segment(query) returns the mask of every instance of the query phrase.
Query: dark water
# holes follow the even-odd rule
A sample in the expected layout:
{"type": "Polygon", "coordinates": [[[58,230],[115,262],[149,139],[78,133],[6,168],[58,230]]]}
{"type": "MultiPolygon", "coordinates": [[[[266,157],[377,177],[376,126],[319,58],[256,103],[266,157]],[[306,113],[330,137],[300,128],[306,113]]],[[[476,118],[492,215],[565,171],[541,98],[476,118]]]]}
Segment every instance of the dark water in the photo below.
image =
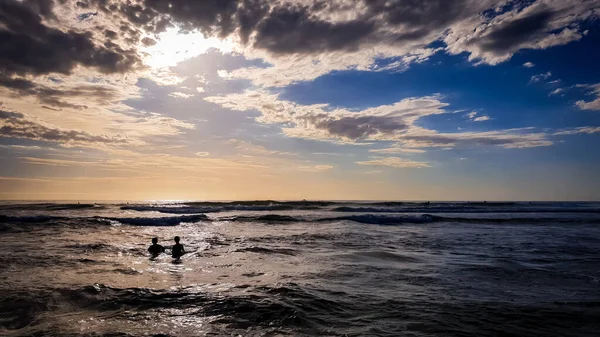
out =
{"type": "Polygon", "coordinates": [[[0,204],[0,336],[313,336],[599,336],[600,325],[600,203],[430,203],[236,202],[230,203],[142,204],[0,204]],[[146,251],[152,237],[157,236],[163,245],[173,245],[173,236],[180,235],[188,253],[179,264],[166,255],[150,261],[146,251]]]}

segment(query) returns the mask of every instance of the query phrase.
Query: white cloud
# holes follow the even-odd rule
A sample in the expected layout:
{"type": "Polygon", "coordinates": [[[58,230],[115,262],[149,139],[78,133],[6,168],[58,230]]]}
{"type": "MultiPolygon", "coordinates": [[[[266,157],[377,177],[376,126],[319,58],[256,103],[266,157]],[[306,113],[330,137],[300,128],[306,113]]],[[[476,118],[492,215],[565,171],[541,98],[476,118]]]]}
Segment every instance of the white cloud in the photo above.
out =
{"type": "Polygon", "coordinates": [[[313,165],[311,166],[299,166],[298,169],[302,171],[311,172],[319,172],[331,170],[335,167],[331,165],[313,165]]]}
{"type": "Polygon", "coordinates": [[[362,174],[369,174],[367,175],[375,174],[379,174],[383,172],[379,170],[373,170],[371,171],[362,172],[362,174]]]}
{"type": "Polygon", "coordinates": [[[202,87],[196,87],[196,91],[199,93],[201,93],[205,92],[205,89],[202,87]]]}
{"type": "Polygon", "coordinates": [[[537,82],[542,81],[540,80],[545,80],[551,77],[552,75],[552,74],[549,70],[547,73],[541,74],[536,75],[532,76],[530,81],[534,83],[537,82]]]}
{"type": "Polygon", "coordinates": [[[579,127],[577,128],[565,129],[557,132],[553,135],[567,135],[586,134],[591,134],[600,133],[600,127],[579,127]]]}
{"type": "Polygon", "coordinates": [[[576,102],[576,105],[579,109],[584,110],[593,110],[600,111],[600,82],[599,84],[591,85],[576,85],[576,87],[578,87],[589,88],[596,97],[593,101],[590,101],[580,100],[576,102]]]}
{"type": "Polygon", "coordinates": [[[173,92],[168,94],[170,97],[186,99],[193,97],[195,95],[188,94],[181,92],[173,92]]]}
{"type": "Polygon", "coordinates": [[[477,112],[474,111],[466,115],[471,121],[476,122],[480,122],[487,121],[491,119],[490,117],[486,115],[482,115],[478,116],[478,112],[477,112]]]}
{"type": "Polygon", "coordinates": [[[557,95],[563,93],[564,91],[564,89],[562,88],[558,88],[549,93],[549,96],[557,95]]]}
{"type": "Polygon", "coordinates": [[[365,161],[357,162],[357,164],[361,165],[380,166],[384,166],[396,168],[426,168],[431,166],[425,162],[420,162],[398,157],[384,157],[386,158],[381,158],[365,161]]]}
{"type": "Polygon", "coordinates": [[[197,151],[196,156],[202,157],[205,157],[209,155],[209,152],[198,152],[197,151]]]}
{"type": "MultiPolygon", "coordinates": [[[[261,59],[269,66],[263,67],[248,67],[220,73],[221,77],[232,79],[250,79],[256,86],[269,87],[281,87],[300,81],[309,81],[334,71],[354,70],[367,71],[403,71],[412,64],[426,61],[434,54],[443,50],[450,54],[468,53],[471,62],[495,65],[508,60],[516,53],[524,49],[544,49],[578,40],[583,36],[578,23],[591,17],[594,9],[600,7],[590,2],[584,3],[578,0],[540,0],[532,4],[519,4],[505,11],[505,3],[492,0],[465,0],[459,4],[444,6],[449,12],[435,12],[441,5],[441,1],[425,1],[422,12],[410,13],[410,8],[400,13],[391,5],[373,21],[375,25],[371,38],[353,38],[356,48],[343,48],[332,50],[325,48],[329,38],[347,41],[336,35],[309,35],[297,43],[298,48],[292,48],[290,43],[283,42],[298,38],[293,34],[287,39],[281,38],[262,44],[267,50],[251,45],[242,48],[238,51],[250,59],[261,59]],[[385,14],[402,16],[404,24],[392,24],[380,22],[390,18],[385,14]],[[446,48],[423,48],[429,44],[441,40],[446,44],[446,48]],[[294,49],[298,52],[273,52],[268,49],[278,47],[294,49]],[[417,24],[403,16],[411,15],[422,20],[417,24]],[[487,9],[496,9],[496,15],[482,15],[487,9]],[[438,24],[448,15],[450,24],[438,24]],[[382,67],[376,64],[382,60],[390,61],[382,67]],[[321,46],[324,50],[313,50],[308,47],[321,46]],[[307,52],[301,49],[306,44],[307,52]]],[[[308,21],[322,19],[325,25],[347,23],[366,14],[370,10],[363,4],[340,1],[325,10],[313,13],[308,21]]],[[[305,33],[302,26],[298,28],[298,37],[305,33]]],[[[285,4],[307,2],[288,0],[285,4]]],[[[530,62],[525,62],[524,67],[535,66],[530,62]]],[[[306,26],[310,28],[310,22],[305,22],[306,26]]],[[[269,32],[279,36],[277,32],[269,32]]]]}
{"type": "Polygon", "coordinates": [[[372,149],[368,152],[389,154],[402,153],[413,154],[424,153],[427,151],[420,149],[409,148],[391,147],[393,148],[376,149],[372,149]]]}
{"type": "Polygon", "coordinates": [[[480,122],[487,121],[491,119],[489,116],[479,116],[481,117],[477,117],[472,120],[475,122],[480,122]]]}
{"type": "Polygon", "coordinates": [[[527,68],[531,68],[535,66],[536,65],[531,62],[527,62],[522,65],[527,68]]]}
{"type": "Polygon", "coordinates": [[[10,149],[14,150],[31,151],[41,151],[39,150],[48,151],[56,151],[56,149],[55,148],[47,147],[34,146],[20,145],[0,145],[0,148],[10,149]]]}
{"type": "Polygon", "coordinates": [[[485,63],[493,65],[509,60],[514,54],[523,49],[544,49],[582,39],[578,23],[594,16],[594,10],[598,8],[598,4],[592,1],[566,0],[540,0],[528,5],[514,5],[512,9],[496,16],[479,15],[466,18],[452,25],[448,33],[444,38],[449,53],[458,55],[465,52],[469,52],[469,60],[480,63],[485,63]]]}
{"type": "Polygon", "coordinates": [[[461,145],[480,145],[501,146],[507,148],[521,148],[552,145],[551,141],[547,139],[545,133],[532,133],[532,128],[527,128],[479,132],[440,133],[436,131],[417,126],[415,122],[426,116],[450,113],[444,109],[448,104],[443,102],[439,96],[431,96],[407,98],[393,104],[380,106],[358,111],[351,111],[339,108],[334,109],[325,104],[303,105],[280,99],[278,95],[262,91],[247,91],[240,94],[207,97],[205,100],[235,111],[258,111],[262,114],[257,119],[260,123],[281,125],[284,136],[359,145],[380,141],[393,141],[401,148],[453,147],[461,145]]]}

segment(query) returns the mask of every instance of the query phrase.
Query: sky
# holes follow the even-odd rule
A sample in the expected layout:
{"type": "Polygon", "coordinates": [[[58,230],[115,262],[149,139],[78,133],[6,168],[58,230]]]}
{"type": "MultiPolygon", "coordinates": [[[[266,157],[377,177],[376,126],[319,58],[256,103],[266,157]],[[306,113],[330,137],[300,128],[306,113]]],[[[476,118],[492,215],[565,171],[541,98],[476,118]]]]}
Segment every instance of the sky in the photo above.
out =
{"type": "Polygon", "coordinates": [[[0,200],[238,200],[261,199],[296,200],[600,200],[600,0],[417,0],[80,0],[0,0],[0,200]]]}

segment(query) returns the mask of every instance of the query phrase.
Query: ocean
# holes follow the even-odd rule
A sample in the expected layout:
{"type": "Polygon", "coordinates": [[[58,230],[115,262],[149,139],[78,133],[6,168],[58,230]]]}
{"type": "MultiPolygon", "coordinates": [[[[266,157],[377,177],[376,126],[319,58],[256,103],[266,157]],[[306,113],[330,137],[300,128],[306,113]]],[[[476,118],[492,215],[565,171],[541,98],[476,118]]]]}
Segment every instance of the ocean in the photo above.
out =
{"type": "Polygon", "coordinates": [[[0,208],[0,335],[5,336],[598,336],[600,332],[600,203],[488,202],[297,202],[232,202],[34,203],[2,202],[0,208]],[[166,254],[152,260],[146,250],[155,236],[167,248],[173,245],[173,236],[180,236],[187,253],[179,263],[166,254]]]}

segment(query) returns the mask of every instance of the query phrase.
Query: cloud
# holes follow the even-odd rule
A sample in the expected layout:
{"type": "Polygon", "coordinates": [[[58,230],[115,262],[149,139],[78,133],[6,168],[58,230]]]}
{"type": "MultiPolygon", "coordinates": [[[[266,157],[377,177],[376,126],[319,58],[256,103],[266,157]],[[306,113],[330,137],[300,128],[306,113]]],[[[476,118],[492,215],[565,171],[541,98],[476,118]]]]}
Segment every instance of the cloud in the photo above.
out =
{"type": "Polygon", "coordinates": [[[485,115],[478,116],[478,112],[477,112],[474,111],[466,115],[471,121],[476,122],[481,122],[491,120],[491,119],[489,116],[485,115]]]}
{"type": "Polygon", "coordinates": [[[47,151],[56,151],[56,149],[49,147],[34,146],[20,145],[0,145],[0,148],[10,149],[20,151],[20,150],[25,151],[42,151],[40,150],[47,151]]]}
{"type": "Polygon", "coordinates": [[[564,89],[562,88],[558,88],[549,93],[549,96],[557,95],[563,93],[564,91],[564,89]]]}
{"type": "Polygon", "coordinates": [[[205,100],[235,111],[258,111],[262,114],[255,120],[265,124],[278,124],[282,126],[283,134],[289,137],[360,145],[380,141],[392,141],[397,143],[398,147],[413,148],[470,146],[499,146],[507,148],[522,148],[553,145],[545,133],[533,133],[531,128],[527,128],[480,132],[441,133],[418,126],[416,122],[426,116],[445,114],[448,104],[443,102],[439,96],[431,96],[408,98],[390,105],[384,105],[359,111],[332,108],[325,104],[303,105],[280,99],[278,95],[262,91],[249,90],[243,93],[220,96],[208,96],[205,100]]]}
{"type": "Polygon", "coordinates": [[[14,76],[40,75],[53,73],[70,74],[75,67],[80,66],[92,68],[104,73],[122,73],[135,69],[141,65],[141,60],[135,49],[124,49],[115,44],[99,44],[95,42],[91,33],[72,30],[63,30],[46,25],[46,22],[56,21],[56,17],[53,11],[54,1],[25,0],[27,1],[0,1],[0,38],[3,42],[3,46],[0,52],[0,76],[5,84],[9,81],[19,81],[14,76]]]}
{"type": "Polygon", "coordinates": [[[361,165],[380,166],[384,166],[396,168],[426,168],[431,166],[428,163],[415,161],[403,158],[395,157],[384,157],[386,158],[373,159],[373,160],[357,162],[357,164],[361,165]]]}
{"type": "Polygon", "coordinates": [[[508,60],[517,52],[524,49],[544,49],[564,44],[581,39],[583,35],[579,23],[593,17],[595,11],[600,5],[594,1],[560,0],[540,0],[533,2],[495,2],[498,14],[482,14],[479,19],[473,16],[452,28],[444,40],[448,46],[448,51],[453,54],[469,53],[469,60],[494,65],[508,60]]]}
{"type": "Polygon", "coordinates": [[[181,92],[174,92],[167,94],[171,97],[176,98],[187,99],[192,97],[195,95],[188,94],[181,92]]]}
{"type": "Polygon", "coordinates": [[[531,62],[527,62],[522,65],[527,68],[531,68],[535,66],[536,65],[531,62]]]}
{"type": "Polygon", "coordinates": [[[97,115],[92,110],[88,121],[85,116],[77,116],[63,115],[53,109],[43,110],[48,112],[45,119],[33,115],[0,110],[0,136],[10,138],[29,139],[59,143],[66,146],[97,147],[135,145],[139,146],[153,140],[158,136],[170,136],[179,134],[186,130],[194,129],[196,125],[156,114],[137,114],[127,115],[114,113],[110,114],[97,115]]]}
{"type": "Polygon", "coordinates": [[[1,90],[8,94],[11,92],[22,98],[28,96],[35,97],[38,103],[43,106],[58,109],[73,109],[78,110],[91,108],[95,107],[104,109],[120,101],[137,96],[137,88],[132,88],[122,83],[110,83],[110,81],[96,81],[95,83],[72,76],[63,80],[55,77],[40,78],[35,82],[29,80],[19,79],[5,79],[4,82],[0,76],[0,84],[8,89],[1,90]]]}
{"type": "Polygon", "coordinates": [[[288,152],[276,151],[270,150],[262,146],[254,144],[253,143],[237,139],[231,139],[226,143],[234,148],[238,153],[243,154],[247,156],[295,156],[296,154],[288,152]]]}
{"type": "Polygon", "coordinates": [[[588,101],[580,100],[576,102],[576,105],[579,109],[584,110],[593,110],[600,111],[600,82],[599,84],[591,85],[578,85],[578,87],[581,87],[591,89],[592,93],[597,96],[596,97],[593,101],[588,101]]]}
{"type": "Polygon", "coordinates": [[[331,170],[335,167],[331,165],[314,165],[312,166],[300,166],[297,168],[301,171],[312,172],[319,172],[331,170]]]}
{"type": "Polygon", "coordinates": [[[413,154],[424,153],[427,151],[420,149],[407,148],[391,147],[393,148],[376,149],[372,149],[368,152],[389,154],[402,153],[413,154]]]}
{"type": "Polygon", "coordinates": [[[126,145],[131,145],[135,143],[132,139],[122,136],[94,135],[87,132],[75,130],[67,130],[43,124],[31,119],[23,114],[11,112],[0,111],[0,137],[27,139],[61,143],[72,146],[95,144],[126,145]]]}
{"type": "Polygon", "coordinates": [[[489,116],[481,116],[474,118],[473,121],[476,122],[480,122],[487,121],[491,119],[489,116]]]}
{"type": "Polygon", "coordinates": [[[576,127],[578,128],[567,129],[556,132],[554,135],[568,135],[587,134],[591,134],[600,133],[600,127],[576,127]]]}
{"type": "Polygon", "coordinates": [[[547,73],[540,74],[532,76],[530,82],[535,83],[535,82],[539,82],[543,80],[546,80],[552,76],[552,74],[549,70],[547,73]]]}
{"type": "Polygon", "coordinates": [[[209,152],[198,152],[197,151],[196,156],[202,157],[205,157],[209,155],[209,152]]]}
{"type": "MultiPolygon", "coordinates": [[[[299,81],[307,81],[336,70],[354,69],[372,71],[401,70],[416,62],[424,62],[432,55],[443,50],[450,54],[468,53],[471,62],[495,64],[506,61],[522,49],[543,49],[581,39],[585,35],[581,23],[591,18],[600,6],[596,1],[562,0],[544,0],[521,2],[489,0],[422,0],[343,0],[327,1],[281,0],[268,1],[264,0],[138,0],[132,1],[96,0],[81,0],[74,6],[64,2],[56,2],[57,11],[63,15],[94,13],[84,24],[91,28],[103,26],[102,35],[119,31],[118,40],[95,45],[95,54],[112,56],[94,57],[93,60],[114,59],[118,72],[133,68],[139,63],[135,51],[151,45],[170,28],[191,34],[200,32],[207,38],[225,39],[235,44],[235,50],[250,59],[263,59],[268,66],[236,69],[228,74],[231,79],[246,78],[261,86],[282,86],[299,81]],[[446,46],[438,48],[427,48],[434,42],[442,42],[446,46]],[[386,60],[386,66],[376,66],[379,60],[386,60]]],[[[105,63],[84,62],[76,59],[73,63],[106,71],[105,63]]],[[[25,1],[21,7],[32,7],[33,1],[25,1]]],[[[82,34],[100,36],[91,29],[82,34]]]]}
{"type": "Polygon", "coordinates": [[[362,174],[369,174],[367,175],[375,174],[379,174],[383,172],[379,170],[373,170],[371,171],[362,172],[362,174]]]}
{"type": "Polygon", "coordinates": [[[289,127],[284,128],[284,133],[290,136],[305,138],[332,138],[350,142],[354,142],[364,140],[393,139],[394,135],[407,130],[412,122],[423,116],[444,113],[442,108],[448,105],[440,101],[435,97],[409,98],[388,106],[382,106],[365,110],[357,113],[342,109],[326,111],[327,105],[311,105],[305,106],[286,101],[279,100],[277,95],[272,94],[262,91],[247,91],[241,94],[233,94],[225,96],[216,96],[206,97],[205,100],[218,104],[226,108],[239,111],[258,110],[262,112],[262,116],[257,119],[261,122],[268,124],[286,123],[289,127]]]}

